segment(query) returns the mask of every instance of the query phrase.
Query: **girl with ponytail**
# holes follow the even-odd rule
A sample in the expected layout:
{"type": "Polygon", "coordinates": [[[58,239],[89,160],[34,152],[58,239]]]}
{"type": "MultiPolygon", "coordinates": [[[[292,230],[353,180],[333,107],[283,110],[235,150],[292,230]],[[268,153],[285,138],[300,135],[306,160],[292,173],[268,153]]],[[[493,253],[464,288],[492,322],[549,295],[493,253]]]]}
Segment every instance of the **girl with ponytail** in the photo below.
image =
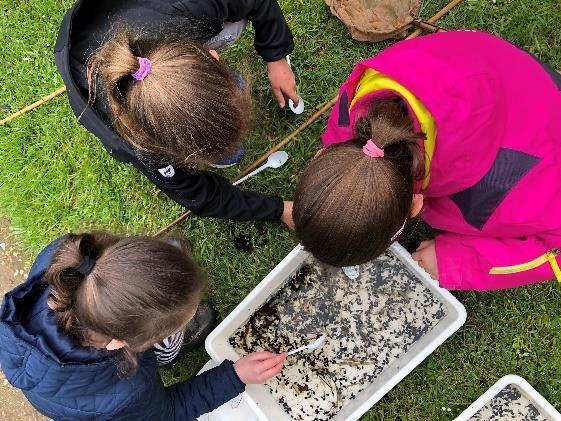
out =
{"type": "Polygon", "coordinates": [[[78,0],[66,14],[61,26],[55,49],[55,61],[67,88],[70,104],[80,123],[102,141],[105,148],[114,158],[133,165],[174,201],[200,215],[237,220],[286,220],[291,203],[284,203],[280,197],[270,197],[254,192],[243,192],[232,186],[225,178],[207,170],[211,167],[227,167],[240,162],[244,154],[243,141],[250,124],[251,108],[248,88],[242,78],[220,61],[217,51],[234,42],[250,20],[255,30],[255,48],[266,63],[271,87],[280,106],[289,98],[298,103],[294,74],[285,58],[293,49],[292,35],[276,0],[184,0],[180,1],[102,0],[78,0]]]}
{"type": "Polygon", "coordinates": [[[514,287],[561,277],[557,256],[561,247],[561,170],[558,159],[561,154],[561,121],[555,113],[561,104],[561,77],[547,65],[515,46],[493,35],[475,31],[451,31],[400,42],[379,54],[358,64],[342,87],[322,138],[325,149],[318,153],[303,173],[295,194],[293,215],[296,235],[319,260],[335,266],[359,265],[377,257],[394,241],[398,240],[411,219],[419,215],[437,231],[436,239],[422,242],[412,257],[444,288],[486,290],[514,287]]]}
{"type": "Polygon", "coordinates": [[[5,295],[0,313],[0,364],[8,380],[14,386],[21,389],[33,406],[46,416],[55,420],[190,420],[214,409],[243,392],[246,383],[261,383],[280,372],[285,356],[264,352],[251,354],[235,362],[225,361],[216,368],[169,387],[164,387],[158,372],[157,350],[162,350],[162,344],[175,342],[169,338],[189,325],[197,311],[204,286],[203,277],[184,242],[179,240],[162,241],[140,236],[123,237],[97,232],[92,234],[68,235],[52,243],[37,257],[26,282],[5,295]]]}

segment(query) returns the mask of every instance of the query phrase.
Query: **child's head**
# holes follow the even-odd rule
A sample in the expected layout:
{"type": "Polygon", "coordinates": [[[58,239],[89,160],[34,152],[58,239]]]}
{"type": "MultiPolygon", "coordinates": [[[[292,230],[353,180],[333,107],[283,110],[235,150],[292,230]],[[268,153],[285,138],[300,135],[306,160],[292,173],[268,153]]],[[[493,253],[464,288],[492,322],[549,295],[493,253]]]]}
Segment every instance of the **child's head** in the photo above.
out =
{"type": "Polygon", "coordinates": [[[138,150],[160,156],[167,162],[179,165],[202,163],[214,163],[231,155],[240,148],[245,133],[249,125],[250,103],[248,95],[229,69],[200,44],[182,36],[149,36],[121,30],[106,42],[88,61],[88,81],[90,88],[90,102],[95,100],[95,92],[99,92],[106,97],[115,130],[138,150]],[[140,80],[132,76],[139,71],[143,71],[145,76],[140,80]]]}
{"type": "Polygon", "coordinates": [[[423,135],[416,132],[404,106],[399,101],[387,100],[372,104],[366,116],[358,119],[354,128],[356,140],[331,147],[312,160],[305,170],[296,189],[293,214],[296,234],[305,247],[320,261],[335,266],[345,266],[361,264],[377,257],[399,236],[406,221],[418,213],[422,205],[422,196],[413,194],[414,182],[422,176],[423,160],[416,142],[423,135]],[[384,156],[375,158],[363,153],[363,146],[371,139],[384,152],[384,156]]]}
{"type": "Polygon", "coordinates": [[[48,304],[56,313],[60,327],[77,341],[84,345],[110,349],[108,344],[117,342],[122,343],[124,367],[135,370],[137,363],[135,354],[145,351],[157,342],[183,328],[193,316],[200,301],[203,285],[202,275],[183,243],[172,244],[147,237],[119,237],[100,232],[90,234],[68,235],[59,247],[46,274],[46,278],[52,288],[48,304]]]}

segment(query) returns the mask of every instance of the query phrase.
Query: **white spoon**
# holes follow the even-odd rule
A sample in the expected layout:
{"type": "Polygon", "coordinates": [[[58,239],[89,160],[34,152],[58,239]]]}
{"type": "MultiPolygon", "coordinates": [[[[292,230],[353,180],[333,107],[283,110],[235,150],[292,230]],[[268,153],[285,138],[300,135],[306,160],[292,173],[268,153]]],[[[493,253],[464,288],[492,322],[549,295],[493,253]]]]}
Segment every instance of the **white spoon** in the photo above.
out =
{"type": "MultiPolygon", "coordinates": [[[[293,101],[290,98],[288,101],[289,107],[293,113],[297,114],[298,115],[303,113],[305,108],[304,102],[302,98],[298,96],[299,101],[297,106],[295,106],[293,101]]],[[[291,68],[291,63],[289,55],[288,54],[285,58],[290,68],[291,68]]]]}
{"type": "Polygon", "coordinates": [[[314,350],[322,346],[326,339],[326,335],[321,335],[318,339],[311,343],[305,346],[300,347],[289,352],[288,351],[288,356],[295,354],[304,350],[314,350]]]}
{"type": "Polygon", "coordinates": [[[260,167],[233,183],[234,186],[238,185],[249,178],[254,176],[264,170],[268,168],[278,168],[285,164],[288,159],[288,153],[284,151],[278,151],[269,155],[267,162],[260,167]]]}

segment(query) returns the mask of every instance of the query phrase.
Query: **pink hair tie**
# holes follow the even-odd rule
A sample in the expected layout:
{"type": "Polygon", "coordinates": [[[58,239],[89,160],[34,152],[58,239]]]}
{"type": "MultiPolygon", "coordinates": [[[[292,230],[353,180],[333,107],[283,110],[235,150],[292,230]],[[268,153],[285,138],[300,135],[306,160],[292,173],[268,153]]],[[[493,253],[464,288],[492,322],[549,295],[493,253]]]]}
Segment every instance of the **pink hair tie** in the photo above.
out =
{"type": "Polygon", "coordinates": [[[146,76],[147,76],[151,73],[152,65],[149,59],[142,57],[136,57],[138,61],[139,65],[139,66],[138,70],[134,73],[132,75],[133,78],[138,81],[144,80],[146,76]]]}
{"type": "Polygon", "coordinates": [[[385,156],[384,155],[384,150],[376,145],[373,141],[372,139],[369,139],[365,145],[364,145],[362,151],[363,149],[364,154],[373,158],[377,158],[385,156]]]}

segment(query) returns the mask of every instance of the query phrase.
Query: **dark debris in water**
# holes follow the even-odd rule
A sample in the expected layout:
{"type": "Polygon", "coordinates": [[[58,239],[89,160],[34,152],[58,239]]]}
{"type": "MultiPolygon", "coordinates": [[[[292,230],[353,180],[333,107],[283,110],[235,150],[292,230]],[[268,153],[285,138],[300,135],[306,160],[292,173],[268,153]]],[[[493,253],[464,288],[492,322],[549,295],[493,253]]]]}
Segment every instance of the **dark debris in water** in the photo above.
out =
{"type": "Polygon", "coordinates": [[[438,300],[422,282],[408,272],[404,265],[393,256],[385,254],[376,261],[362,265],[359,278],[351,281],[339,270],[326,270],[311,260],[294,273],[266,303],[249,318],[229,339],[230,344],[242,354],[258,351],[284,352],[309,343],[325,333],[328,337],[323,346],[317,350],[288,357],[282,373],[267,383],[272,394],[294,420],[329,420],[370,384],[390,365],[406,353],[412,344],[432,330],[447,313],[445,305],[438,300]]]}

